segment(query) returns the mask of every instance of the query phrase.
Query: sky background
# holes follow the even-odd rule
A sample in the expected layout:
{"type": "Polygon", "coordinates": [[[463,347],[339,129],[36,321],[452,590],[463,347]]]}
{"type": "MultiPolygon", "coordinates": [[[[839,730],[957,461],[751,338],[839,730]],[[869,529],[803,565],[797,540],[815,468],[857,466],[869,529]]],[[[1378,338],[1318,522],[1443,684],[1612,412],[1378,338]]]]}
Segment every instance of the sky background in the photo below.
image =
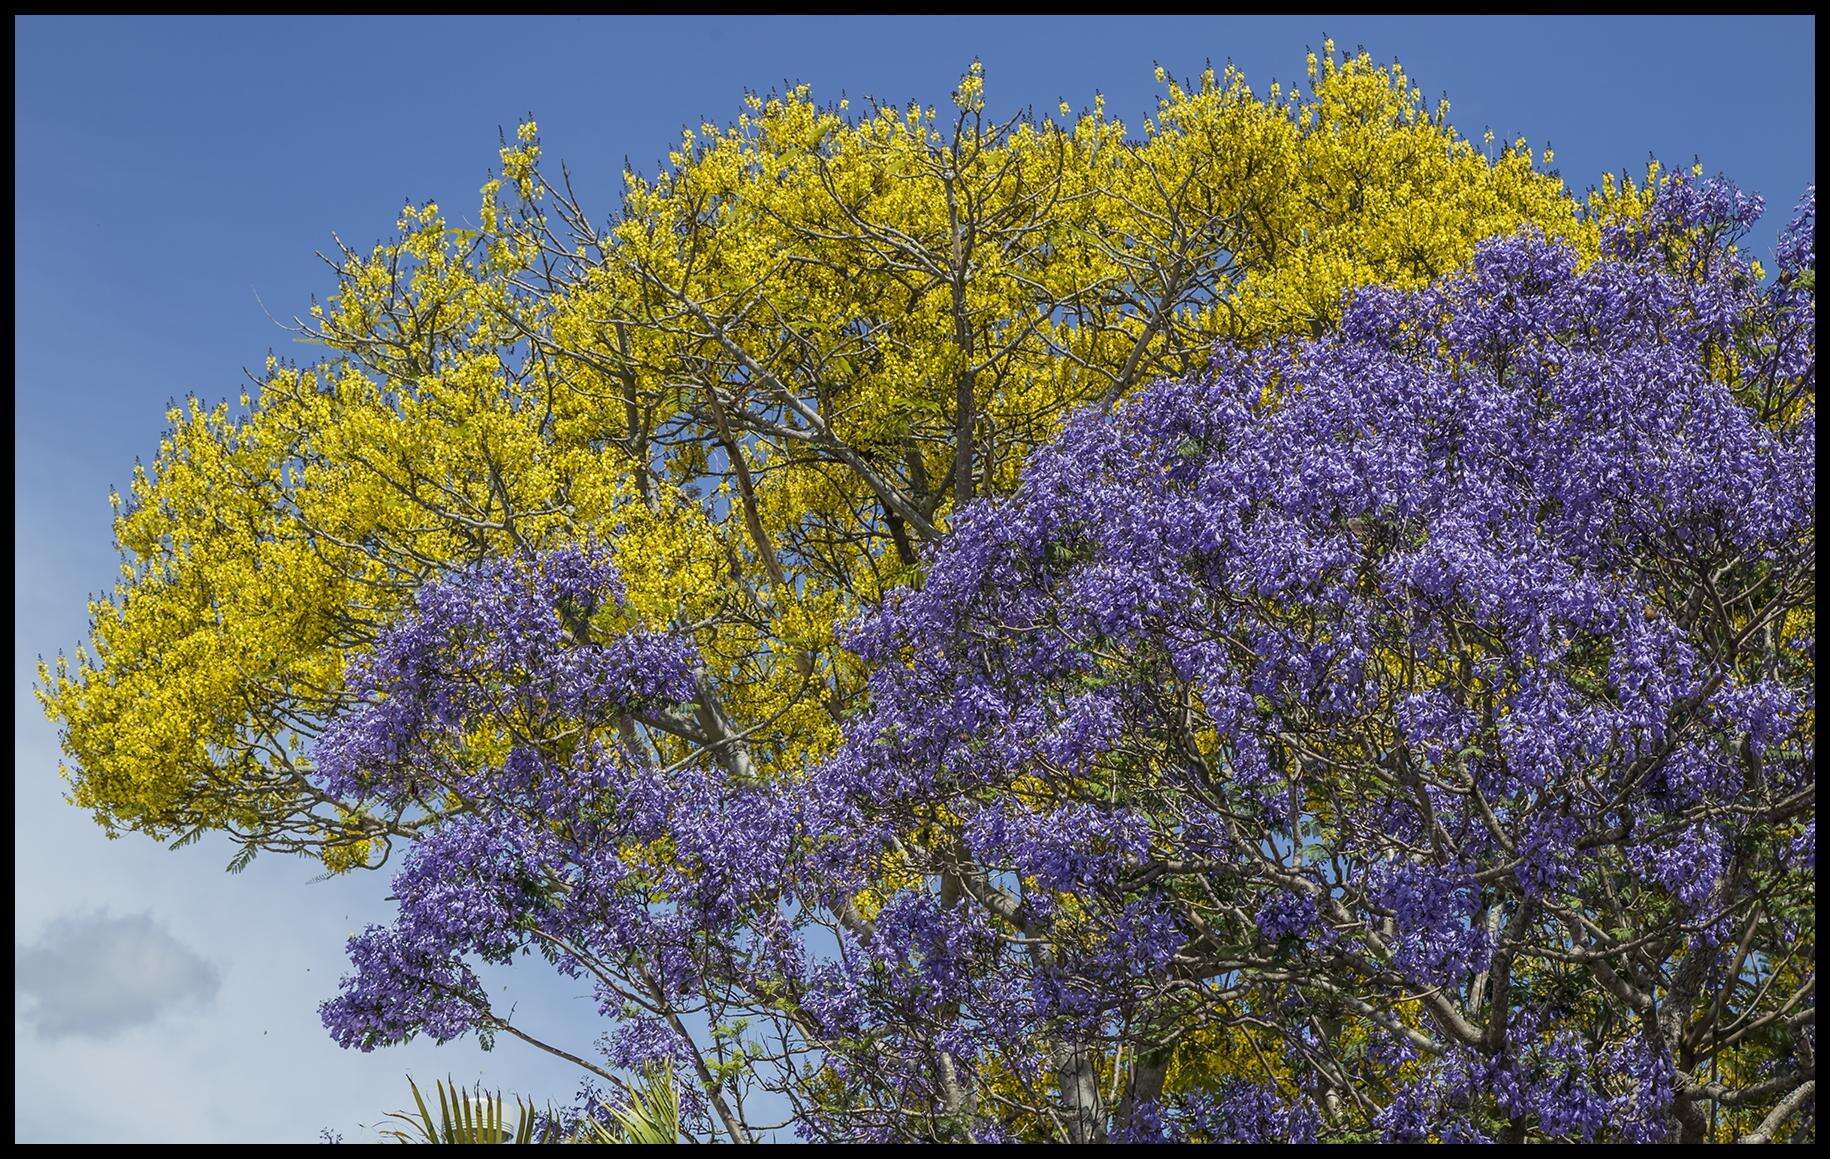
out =
{"type": "MultiPolygon", "coordinates": [[[[15,20],[15,1140],[312,1140],[326,1127],[352,1141],[375,1138],[368,1125],[409,1101],[404,1075],[478,1080],[541,1098],[570,1098],[576,1077],[525,1046],[419,1045],[366,1055],[338,1050],[318,1025],[316,1005],[335,990],[345,935],[388,914],[380,875],[315,882],[312,864],[267,857],[231,878],[226,844],[209,840],[175,853],[139,836],[113,841],[61,799],[54,734],[31,697],[36,658],[73,647],[86,630],[85,596],[114,580],[107,491],[156,449],[172,397],[232,398],[269,349],[296,354],[268,316],[290,317],[335,286],[314,254],[336,233],[360,249],[386,234],[404,200],[436,199],[458,220],[496,160],[497,133],[532,112],[548,159],[563,159],[602,212],[614,206],[625,157],[649,173],[686,124],[735,119],[743,93],[805,80],[818,96],[942,102],[970,60],[983,59],[992,109],[1086,103],[1096,90],[1132,125],[1155,104],[1154,63],[1183,76],[1231,59],[1257,88],[1303,78],[1304,51],[1325,37],[1402,63],[1428,96],[1447,94],[1459,129],[1553,146],[1564,179],[1582,189],[1608,170],[1642,171],[1648,156],[1725,171],[1770,203],[1754,247],[1763,254],[1814,172],[1815,27],[1811,18],[1809,19],[1080,18],[24,19],[15,20]]],[[[530,967],[507,983],[527,1024],[578,1050],[599,1033],[589,1000],[530,967]]]]}

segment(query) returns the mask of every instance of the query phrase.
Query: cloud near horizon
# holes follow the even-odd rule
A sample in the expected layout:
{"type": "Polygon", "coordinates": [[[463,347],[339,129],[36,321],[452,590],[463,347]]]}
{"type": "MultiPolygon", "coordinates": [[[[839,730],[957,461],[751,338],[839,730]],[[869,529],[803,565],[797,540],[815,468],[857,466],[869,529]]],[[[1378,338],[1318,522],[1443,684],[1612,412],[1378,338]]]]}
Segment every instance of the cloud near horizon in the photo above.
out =
{"type": "Polygon", "coordinates": [[[43,1038],[80,1037],[102,1039],[151,1023],[169,1011],[206,1008],[221,986],[221,970],[174,937],[150,913],[120,916],[98,911],[60,916],[49,923],[34,944],[15,946],[15,987],[20,1017],[43,1038]]]}

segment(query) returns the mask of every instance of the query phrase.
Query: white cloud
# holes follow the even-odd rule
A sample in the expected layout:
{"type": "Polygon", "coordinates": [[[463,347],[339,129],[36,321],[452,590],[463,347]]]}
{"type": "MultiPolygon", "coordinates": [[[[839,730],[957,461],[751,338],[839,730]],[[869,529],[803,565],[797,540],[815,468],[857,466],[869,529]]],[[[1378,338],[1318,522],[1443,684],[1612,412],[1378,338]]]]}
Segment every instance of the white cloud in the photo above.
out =
{"type": "Polygon", "coordinates": [[[169,1011],[207,1007],[222,986],[220,969],[174,937],[149,914],[117,916],[98,911],[54,918],[34,945],[15,947],[15,985],[22,1019],[45,1038],[81,1037],[106,1038],[153,1022],[169,1011]]]}

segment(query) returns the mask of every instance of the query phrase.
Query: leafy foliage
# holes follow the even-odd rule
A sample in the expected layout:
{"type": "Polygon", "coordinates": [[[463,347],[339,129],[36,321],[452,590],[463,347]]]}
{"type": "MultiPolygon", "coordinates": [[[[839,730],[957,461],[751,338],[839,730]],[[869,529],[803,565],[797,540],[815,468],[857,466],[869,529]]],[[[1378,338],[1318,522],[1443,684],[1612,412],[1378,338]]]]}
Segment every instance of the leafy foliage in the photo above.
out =
{"type": "Polygon", "coordinates": [[[680,1101],[670,1072],[663,1070],[648,1073],[629,1089],[627,1102],[602,1112],[611,1122],[585,1115],[568,1130],[566,1122],[537,1110],[531,1100],[515,1099],[517,1118],[512,1130],[507,1124],[501,1092],[489,1096],[479,1087],[473,1092],[444,1081],[436,1082],[439,1111],[436,1119],[413,1079],[408,1079],[418,1114],[391,1111],[387,1117],[400,1125],[383,1129],[382,1138],[399,1143],[473,1144],[578,1142],[604,1144],[670,1144],[680,1142],[680,1101]]]}
{"type": "Polygon", "coordinates": [[[659,1068],[650,1071],[639,1084],[632,1089],[628,1103],[611,1109],[614,1126],[606,1125],[594,1119],[589,1122],[589,1141],[646,1145],[678,1143],[681,1136],[681,1104],[671,1069],[659,1068]]]}
{"type": "Polygon", "coordinates": [[[551,1142],[551,1138],[539,1132],[539,1116],[531,1102],[516,1101],[517,1121],[512,1129],[507,1125],[501,1093],[487,1095],[479,1088],[473,1092],[441,1080],[436,1083],[439,1112],[435,1119],[415,1081],[408,1077],[418,1115],[402,1111],[390,1112],[387,1117],[400,1125],[383,1130],[383,1138],[399,1143],[480,1144],[551,1142]]]}

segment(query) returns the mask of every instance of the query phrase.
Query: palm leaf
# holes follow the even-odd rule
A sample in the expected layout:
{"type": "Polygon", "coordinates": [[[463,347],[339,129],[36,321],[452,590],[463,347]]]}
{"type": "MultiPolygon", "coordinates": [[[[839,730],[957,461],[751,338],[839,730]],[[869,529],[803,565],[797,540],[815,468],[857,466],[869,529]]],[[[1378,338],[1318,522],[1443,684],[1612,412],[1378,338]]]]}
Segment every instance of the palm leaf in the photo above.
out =
{"type": "Polygon", "coordinates": [[[480,1085],[473,1091],[460,1087],[450,1078],[435,1083],[439,1111],[436,1118],[415,1080],[407,1076],[418,1115],[402,1111],[390,1112],[386,1117],[401,1124],[383,1130],[383,1137],[399,1143],[490,1144],[507,1142],[531,1143],[552,1141],[552,1128],[543,1125],[534,1102],[517,1097],[514,1104],[519,1118],[512,1132],[507,1128],[504,1099],[500,1091],[485,1095],[480,1085]]]}
{"type": "Polygon", "coordinates": [[[671,1068],[657,1067],[646,1072],[630,1089],[629,1101],[625,1106],[609,1108],[615,1126],[591,1120],[583,1142],[621,1144],[672,1144],[680,1141],[680,1103],[671,1068]]]}

